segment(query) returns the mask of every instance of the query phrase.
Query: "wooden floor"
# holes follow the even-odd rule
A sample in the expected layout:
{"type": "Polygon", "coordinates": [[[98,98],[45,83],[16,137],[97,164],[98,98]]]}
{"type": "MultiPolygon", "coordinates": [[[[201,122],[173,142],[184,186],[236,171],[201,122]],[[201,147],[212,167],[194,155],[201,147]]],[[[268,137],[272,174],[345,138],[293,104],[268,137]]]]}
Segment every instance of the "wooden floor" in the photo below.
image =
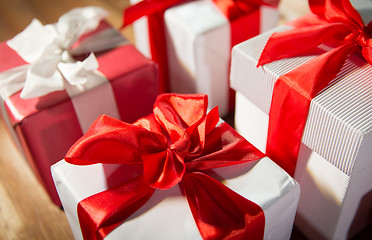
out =
{"type": "MultiPolygon", "coordinates": [[[[39,184],[26,162],[21,155],[12,142],[2,122],[0,120],[0,239],[13,240],[34,240],[52,240],[56,239],[67,240],[73,238],[65,216],[62,210],[51,203],[43,188],[39,184]]],[[[33,18],[38,18],[43,24],[56,22],[59,16],[71,9],[75,7],[91,5],[99,6],[105,8],[110,14],[108,20],[115,28],[121,27],[122,9],[128,5],[128,0],[16,0],[0,0],[0,41],[4,41],[12,37],[21,31],[30,23],[33,18]]],[[[305,0],[282,0],[280,7],[281,17],[280,23],[288,21],[308,12],[307,4],[305,0]]],[[[123,34],[133,41],[133,36],[131,28],[123,30],[123,34]]],[[[303,239],[296,229],[291,239],[303,239]]]]}

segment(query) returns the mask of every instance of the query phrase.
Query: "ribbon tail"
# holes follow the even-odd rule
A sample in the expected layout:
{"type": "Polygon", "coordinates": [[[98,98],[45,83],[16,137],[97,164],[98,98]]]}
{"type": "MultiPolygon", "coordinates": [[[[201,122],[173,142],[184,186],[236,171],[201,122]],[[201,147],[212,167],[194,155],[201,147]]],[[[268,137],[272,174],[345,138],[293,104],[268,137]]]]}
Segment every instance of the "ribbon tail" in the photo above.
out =
{"type": "Polygon", "coordinates": [[[153,193],[154,189],[148,186],[143,177],[138,177],[124,184],[123,184],[118,187],[107,190],[91,196],[78,203],[77,210],[80,224],[84,240],[94,240],[102,239],[146,203],[153,193]]]}
{"type": "Polygon", "coordinates": [[[241,196],[211,177],[199,172],[186,174],[182,183],[189,204],[196,223],[203,239],[263,239],[265,224],[265,217],[262,209],[255,203],[241,196]]]}
{"type": "Polygon", "coordinates": [[[202,94],[161,94],[157,99],[154,105],[154,115],[157,120],[160,124],[167,132],[171,138],[172,142],[179,140],[184,134],[186,129],[191,126],[201,121],[205,117],[208,105],[207,96],[202,94]]]}
{"type": "Polygon", "coordinates": [[[278,79],[275,83],[269,117],[269,124],[266,153],[274,161],[292,176],[294,175],[295,168],[303,131],[304,130],[311,101],[318,93],[330,84],[342,67],[348,56],[356,46],[352,44],[346,44],[332,50],[304,64],[278,79]]]}

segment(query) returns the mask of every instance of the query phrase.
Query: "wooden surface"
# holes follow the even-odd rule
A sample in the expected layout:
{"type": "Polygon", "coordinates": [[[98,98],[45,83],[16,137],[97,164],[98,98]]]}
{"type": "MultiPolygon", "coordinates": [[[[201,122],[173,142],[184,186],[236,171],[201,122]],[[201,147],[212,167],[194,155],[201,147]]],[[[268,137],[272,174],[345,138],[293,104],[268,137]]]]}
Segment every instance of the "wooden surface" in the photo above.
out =
{"type": "MultiPolygon", "coordinates": [[[[9,136],[2,121],[0,121],[0,240],[68,240],[73,239],[66,217],[63,211],[52,203],[43,188],[37,181],[23,157],[13,143],[9,136]]],[[[71,9],[76,7],[92,5],[101,7],[107,10],[110,14],[108,20],[115,28],[121,27],[122,9],[129,4],[127,0],[33,0],[0,0],[0,41],[4,41],[14,36],[21,31],[35,18],[39,19],[44,24],[56,22],[59,16],[71,9]]],[[[130,27],[122,32],[130,38],[132,35],[130,27]]]]}
{"type": "MultiPolygon", "coordinates": [[[[38,182],[20,153],[15,147],[1,121],[0,122],[0,239],[9,240],[29,239],[43,240],[56,239],[67,240],[73,238],[66,218],[62,210],[50,201],[44,190],[38,182]]],[[[91,5],[99,6],[105,8],[110,14],[108,20],[115,28],[121,27],[122,9],[128,5],[128,0],[24,0],[0,0],[0,41],[4,41],[12,37],[21,31],[30,23],[33,18],[38,18],[43,24],[56,22],[59,16],[71,9],[75,7],[91,5]]],[[[281,17],[280,24],[309,12],[306,0],[282,0],[280,7],[281,17]]],[[[133,35],[130,27],[122,32],[133,42],[133,35]]],[[[304,239],[298,231],[294,230],[292,239],[304,239]]]]}
{"type": "MultiPolygon", "coordinates": [[[[96,6],[101,7],[110,13],[108,20],[115,28],[120,28],[122,21],[122,9],[129,5],[129,0],[11,0],[13,1],[5,0],[0,0],[0,41],[3,41],[13,37],[24,29],[29,24],[30,24],[33,18],[37,18],[44,24],[53,23],[57,21],[60,16],[75,7],[90,6],[96,6]]],[[[129,28],[123,31],[124,34],[132,39],[131,29],[129,28]]]]}

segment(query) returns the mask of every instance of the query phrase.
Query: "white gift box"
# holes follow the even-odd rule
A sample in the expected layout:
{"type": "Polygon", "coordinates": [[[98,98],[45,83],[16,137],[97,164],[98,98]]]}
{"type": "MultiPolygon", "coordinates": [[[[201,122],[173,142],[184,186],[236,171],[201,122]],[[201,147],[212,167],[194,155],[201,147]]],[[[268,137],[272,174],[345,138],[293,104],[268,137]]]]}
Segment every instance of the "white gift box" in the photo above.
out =
{"type": "MultiPolygon", "coordinates": [[[[236,192],[259,205],[263,209],[265,216],[265,222],[264,239],[289,239],[291,232],[300,192],[298,183],[267,157],[256,161],[214,170],[225,179],[223,183],[236,192]]],[[[181,193],[177,186],[169,190],[163,191],[157,190],[148,202],[126,221],[105,237],[105,240],[114,239],[159,239],[202,239],[193,218],[186,199],[181,193]]],[[[99,192],[106,190],[112,182],[108,183],[107,179],[114,179],[124,170],[118,165],[98,164],[87,166],[79,166],[70,164],[62,160],[51,167],[54,181],[75,239],[82,239],[82,235],[77,214],[77,204],[85,198],[99,192]]]]}
{"type": "MultiPolygon", "coordinates": [[[[212,108],[218,105],[221,116],[225,116],[229,110],[229,83],[228,79],[231,48],[231,35],[230,24],[228,20],[217,8],[211,0],[197,0],[179,5],[166,10],[164,16],[167,34],[166,38],[167,44],[168,63],[170,86],[170,91],[180,93],[203,93],[208,95],[209,101],[209,107],[212,108]]],[[[134,23],[134,29],[136,44],[137,48],[146,56],[151,57],[148,36],[147,18],[144,17],[134,23]]],[[[264,32],[276,26],[278,19],[278,12],[277,8],[266,6],[261,6],[259,12],[260,32],[264,32]]],[[[250,31],[248,24],[246,29],[241,29],[241,31],[250,31]]],[[[131,0],[132,4],[140,1],[138,0],[131,0]]]]}
{"type": "MultiPolygon", "coordinates": [[[[372,165],[371,161],[372,131],[372,67],[355,54],[349,58],[332,85],[323,91],[312,100],[306,124],[302,138],[295,174],[295,178],[301,186],[301,194],[295,223],[305,235],[313,239],[345,239],[350,237],[366,225],[370,212],[372,201],[366,201],[372,190],[372,165]]],[[[231,78],[232,87],[236,90],[235,129],[261,151],[265,153],[269,118],[269,112],[274,84],[277,78],[287,73],[315,56],[289,58],[273,62],[262,67],[256,68],[259,57],[267,41],[272,33],[291,29],[286,26],[281,26],[235,46],[232,53],[231,78]]]]}

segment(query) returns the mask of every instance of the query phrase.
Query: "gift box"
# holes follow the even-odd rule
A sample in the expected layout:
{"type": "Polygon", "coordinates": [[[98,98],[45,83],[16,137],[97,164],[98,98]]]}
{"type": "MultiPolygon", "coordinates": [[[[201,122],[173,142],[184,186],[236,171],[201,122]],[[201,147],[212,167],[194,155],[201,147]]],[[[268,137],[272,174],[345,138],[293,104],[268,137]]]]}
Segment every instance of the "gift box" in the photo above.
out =
{"type": "Polygon", "coordinates": [[[289,239],[291,232],[299,195],[299,185],[289,175],[240,136],[228,125],[219,119],[216,108],[206,114],[206,95],[192,95],[164,94],[159,96],[154,108],[154,114],[142,119],[132,125],[123,124],[117,120],[103,116],[96,121],[86,135],[71,148],[65,159],[52,166],[51,171],[67,217],[75,239],[94,239],[101,237],[105,239],[120,239],[124,238],[137,239],[202,239],[202,237],[210,239],[268,239],[289,239]],[[150,189],[151,195],[142,203],[142,198],[135,196],[141,191],[139,186],[150,189]],[[245,200],[262,209],[262,212],[249,213],[252,206],[240,206],[245,200]],[[260,227],[258,223],[264,214],[264,221],[260,227]],[[150,144],[152,136],[156,136],[154,144],[150,144]],[[104,150],[109,146],[118,150],[104,150]],[[161,136],[156,133],[165,134],[167,140],[161,136]],[[225,198],[230,191],[231,198],[225,198]],[[161,149],[156,150],[160,141],[161,149]],[[123,196],[123,201],[117,200],[123,196]]]}
{"type": "MultiPolygon", "coordinates": [[[[370,148],[372,141],[372,124],[371,83],[372,70],[371,65],[364,59],[356,53],[351,53],[347,59],[341,70],[328,86],[312,99],[301,139],[294,175],[301,187],[301,194],[295,223],[302,232],[311,239],[346,239],[352,237],[368,223],[372,204],[371,197],[372,179],[369,173],[372,168],[370,161],[370,148]]],[[[236,46],[232,53],[231,76],[232,87],[237,91],[236,97],[235,126],[236,130],[261,151],[266,152],[268,143],[269,122],[274,89],[277,79],[292,72],[302,66],[312,66],[306,64],[320,56],[324,56],[322,49],[329,53],[334,48],[328,45],[319,45],[322,54],[304,55],[282,59],[257,67],[261,54],[271,35],[275,32],[283,32],[293,28],[289,26],[280,26],[236,46]]],[[[303,111],[296,102],[294,109],[298,112],[303,111]]],[[[312,71],[306,74],[311,78],[312,71]]],[[[335,65],[336,61],[327,61],[335,65]]],[[[296,47],[291,43],[286,43],[290,46],[296,47]]],[[[326,71],[332,71],[329,66],[326,71]]],[[[291,24],[296,25],[297,21],[291,24]]]]}
{"type": "MultiPolygon", "coordinates": [[[[199,1],[192,1],[176,5],[165,10],[164,16],[165,32],[166,37],[155,44],[149,35],[148,23],[146,16],[134,22],[134,31],[137,48],[147,56],[155,58],[151,46],[159,47],[160,41],[165,41],[166,46],[162,54],[167,56],[167,61],[159,64],[168,64],[163,68],[167,75],[167,88],[170,92],[183,93],[203,93],[209,95],[209,107],[219,106],[221,116],[228,114],[233,108],[234,95],[229,86],[229,68],[231,49],[234,45],[276,26],[278,19],[277,1],[271,1],[270,5],[256,1],[217,1],[203,0],[199,1]]],[[[151,21],[160,21],[163,19],[155,20],[153,16],[151,21]]],[[[161,34],[157,30],[156,38],[161,34]]],[[[136,4],[139,0],[132,0],[136,4]]]]}
{"type": "Polygon", "coordinates": [[[150,113],[158,92],[157,67],[152,61],[146,58],[117,31],[108,24],[104,19],[107,14],[104,10],[94,7],[88,7],[73,10],[62,16],[56,24],[43,26],[37,19],[21,33],[11,40],[0,44],[0,71],[3,121],[7,123],[9,130],[25,155],[36,175],[45,187],[51,198],[56,204],[61,205],[50,173],[50,166],[63,158],[70,146],[85,133],[93,121],[103,113],[130,123],[150,113]]]}

